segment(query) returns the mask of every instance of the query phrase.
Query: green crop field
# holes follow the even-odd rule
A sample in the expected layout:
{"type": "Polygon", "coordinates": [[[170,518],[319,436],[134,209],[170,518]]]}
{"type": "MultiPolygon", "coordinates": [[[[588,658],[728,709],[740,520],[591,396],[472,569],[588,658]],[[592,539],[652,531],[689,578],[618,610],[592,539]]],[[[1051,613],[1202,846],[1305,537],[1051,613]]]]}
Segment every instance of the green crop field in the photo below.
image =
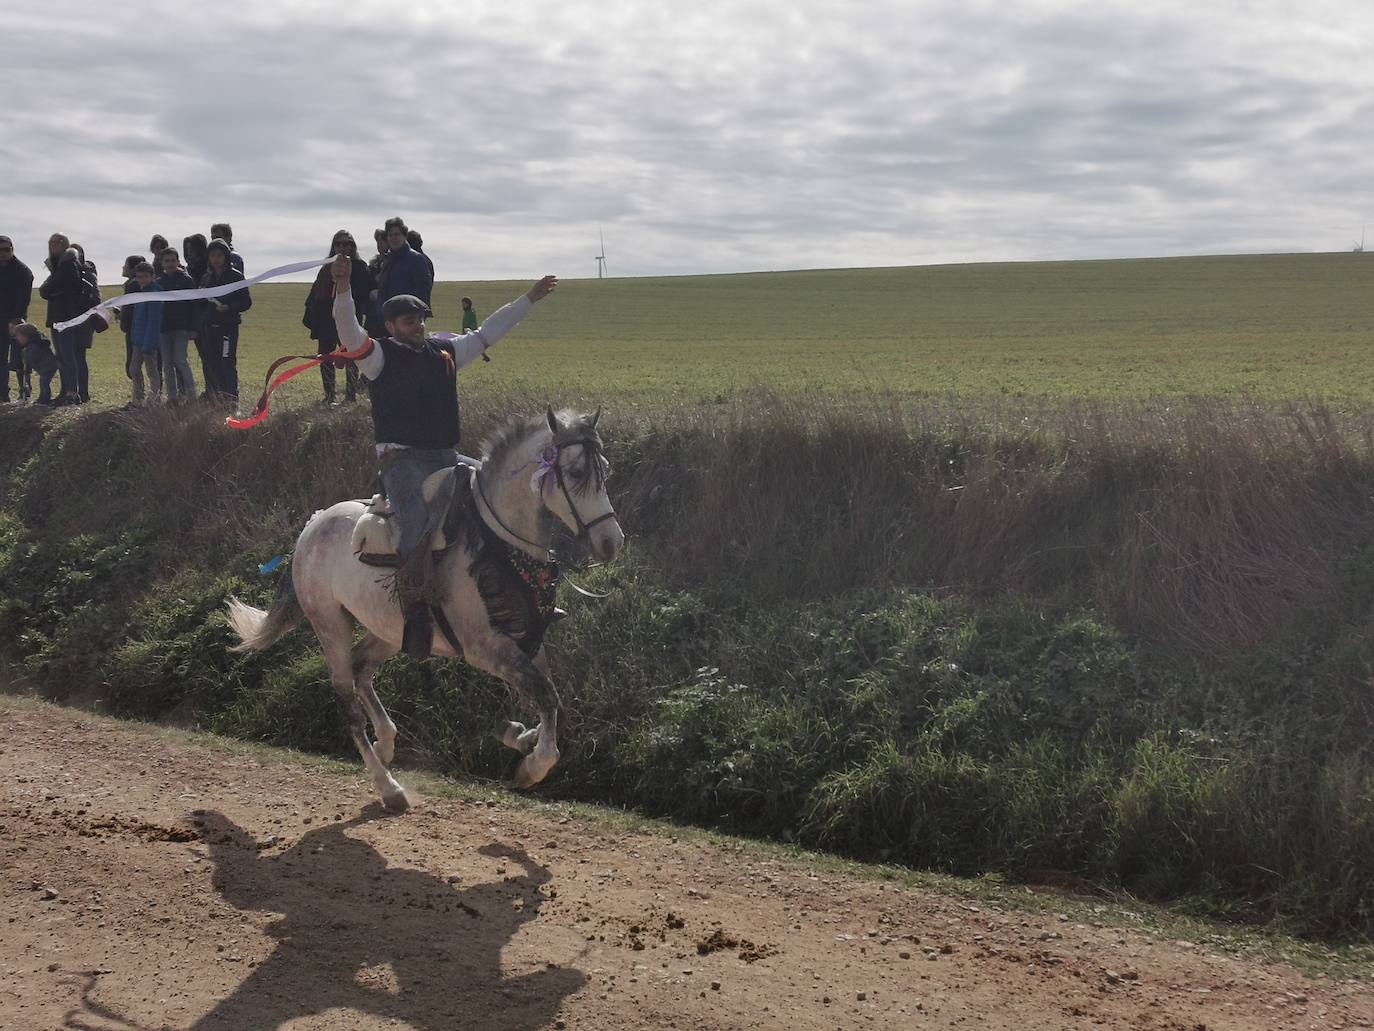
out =
{"type": "MultiPolygon", "coordinates": [[[[1374,334],[1374,254],[1338,253],[912,267],[639,279],[567,280],[493,354],[494,360],[465,370],[462,390],[501,389],[566,402],[619,398],[687,402],[712,399],[761,384],[777,390],[845,392],[881,389],[905,394],[1142,397],[1165,395],[1237,395],[1371,399],[1374,388],[1368,369],[1374,334]]],[[[277,356],[314,350],[300,321],[306,283],[255,287],[255,305],[245,321],[239,361],[245,396],[255,395],[266,367],[277,356]]],[[[441,283],[436,289],[434,328],[456,329],[460,296],[470,295],[483,316],[524,289],[524,282],[441,283]]],[[[97,401],[122,404],[128,397],[122,373],[122,340],[112,331],[98,338],[92,356],[97,401]]],[[[282,393],[284,403],[306,403],[320,396],[318,377],[311,373],[282,393]]]]}

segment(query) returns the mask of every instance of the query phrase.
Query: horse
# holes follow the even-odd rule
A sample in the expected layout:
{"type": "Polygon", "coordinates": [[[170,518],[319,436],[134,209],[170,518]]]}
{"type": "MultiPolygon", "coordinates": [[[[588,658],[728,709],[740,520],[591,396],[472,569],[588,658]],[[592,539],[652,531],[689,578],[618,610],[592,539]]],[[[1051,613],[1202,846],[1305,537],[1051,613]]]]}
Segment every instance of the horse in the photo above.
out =
{"type": "MultiPolygon", "coordinates": [[[[547,586],[554,556],[551,545],[557,522],[576,533],[595,559],[607,563],[617,556],[626,540],[606,490],[610,470],[596,426],[601,410],[590,416],[548,409],[544,415],[511,422],[482,445],[484,456],[466,484],[458,483],[454,504],[467,509],[469,518],[456,527],[456,540],[434,553],[435,617],[434,655],[455,655],[504,681],[516,698],[538,711],[539,721],[532,729],[512,720],[498,729],[498,739],[523,755],[513,778],[514,788],[531,788],[545,778],[558,760],[557,727],[560,704],[542,644],[546,620],[524,634],[489,605],[491,561],[480,557],[505,548],[516,569],[544,571],[531,579],[547,586]]],[[[290,568],[269,611],[229,598],[229,622],[240,640],[234,651],[266,649],[294,627],[302,613],[313,628],[324,652],[332,688],[363,762],[386,809],[401,813],[410,807],[405,790],[391,774],[397,730],[372,686],[377,668],[401,649],[404,618],[389,590],[387,572],[360,561],[353,544],[355,527],[368,509],[366,502],[350,499],[313,514],[298,537],[290,568]],[[367,632],[353,645],[354,620],[367,632]],[[377,740],[369,742],[364,706],[377,740]]],[[[505,584],[512,584],[508,567],[503,567],[505,584]]]]}

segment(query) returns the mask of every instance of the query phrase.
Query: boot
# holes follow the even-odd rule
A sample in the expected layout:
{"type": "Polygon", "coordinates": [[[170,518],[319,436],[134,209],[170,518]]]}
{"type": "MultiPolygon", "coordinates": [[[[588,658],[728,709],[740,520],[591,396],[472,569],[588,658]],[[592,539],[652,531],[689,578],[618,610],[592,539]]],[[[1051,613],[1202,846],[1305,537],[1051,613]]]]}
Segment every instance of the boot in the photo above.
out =
{"type": "Polygon", "coordinates": [[[425,534],[414,553],[397,569],[396,580],[397,596],[405,621],[401,649],[412,659],[424,659],[430,657],[434,624],[431,606],[433,600],[430,585],[432,559],[429,550],[429,535],[425,534]]]}
{"type": "Polygon", "coordinates": [[[406,655],[415,660],[430,658],[434,626],[432,612],[427,604],[421,604],[406,613],[402,644],[402,649],[406,655]]]}

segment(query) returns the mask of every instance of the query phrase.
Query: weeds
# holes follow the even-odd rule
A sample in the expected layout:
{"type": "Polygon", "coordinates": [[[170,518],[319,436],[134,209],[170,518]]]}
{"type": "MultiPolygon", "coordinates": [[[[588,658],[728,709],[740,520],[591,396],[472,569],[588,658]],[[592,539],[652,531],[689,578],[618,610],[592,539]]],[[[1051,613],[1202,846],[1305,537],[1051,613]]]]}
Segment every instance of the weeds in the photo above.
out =
{"type": "MultiPolygon", "coordinates": [[[[622,563],[587,574],[608,600],[577,604],[550,644],[567,708],[563,761],[547,792],[933,870],[1029,877],[1056,871],[1235,918],[1336,938],[1374,932],[1374,700],[1367,629],[1374,611],[1374,415],[1299,404],[975,403],[756,394],[724,405],[646,414],[607,427],[616,502],[633,540],[622,563]]],[[[255,566],[286,550],[313,509],[373,490],[369,427],[360,412],[281,412],[262,433],[231,433],[213,413],[150,412],[33,420],[27,413],[0,414],[0,658],[54,698],[321,751],[349,751],[312,638],[299,632],[264,654],[230,655],[222,601],[231,592],[266,602],[273,588],[255,566]]],[[[457,663],[393,661],[377,677],[410,754],[440,769],[502,775],[514,759],[488,733],[512,705],[497,683],[457,663]]],[[[537,408],[525,399],[487,398],[464,411],[469,440],[494,427],[499,412],[537,408]]]]}

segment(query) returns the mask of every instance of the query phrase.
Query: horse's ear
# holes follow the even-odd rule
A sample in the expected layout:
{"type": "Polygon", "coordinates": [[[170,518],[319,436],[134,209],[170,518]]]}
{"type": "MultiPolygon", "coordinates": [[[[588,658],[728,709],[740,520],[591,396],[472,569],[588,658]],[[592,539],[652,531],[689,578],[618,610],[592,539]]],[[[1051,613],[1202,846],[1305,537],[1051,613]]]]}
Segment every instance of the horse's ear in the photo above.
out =
{"type": "Polygon", "coordinates": [[[560,429],[557,417],[551,405],[549,405],[546,412],[548,424],[552,432],[556,435],[560,429]]]}
{"type": "Polygon", "coordinates": [[[600,405],[591,418],[590,423],[591,428],[595,429],[599,420],[602,410],[600,405]]]}

